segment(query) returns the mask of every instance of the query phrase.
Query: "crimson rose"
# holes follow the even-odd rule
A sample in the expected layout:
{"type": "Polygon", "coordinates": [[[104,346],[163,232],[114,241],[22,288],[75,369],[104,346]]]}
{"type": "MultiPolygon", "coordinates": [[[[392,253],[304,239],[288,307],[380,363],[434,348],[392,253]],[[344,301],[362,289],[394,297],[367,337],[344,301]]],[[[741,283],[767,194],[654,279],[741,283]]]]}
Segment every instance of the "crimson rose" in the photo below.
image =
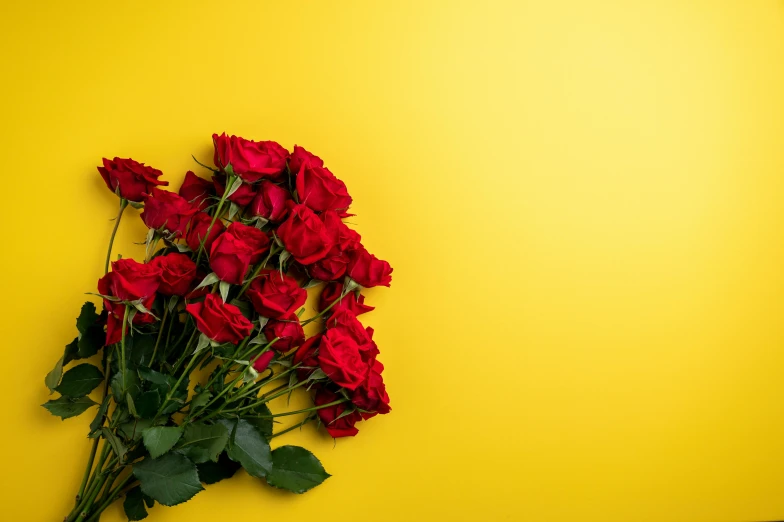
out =
{"type": "Polygon", "coordinates": [[[338,299],[341,299],[330,309],[334,312],[341,309],[346,309],[356,316],[374,310],[374,307],[364,304],[365,295],[360,294],[358,295],[354,292],[350,292],[341,298],[343,291],[343,283],[333,282],[327,284],[322,291],[320,297],[319,308],[322,312],[325,309],[338,299]]]}
{"type": "Polygon", "coordinates": [[[344,211],[349,208],[352,201],[344,183],[333,175],[327,168],[309,165],[308,163],[303,163],[296,176],[296,188],[299,199],[303,204],[316,211],[339,210],[344,211]]]}
{"type": "Polygon", "coordinates": [[[366,379],[354,392],[352,396],[352,402],[359,408],[367,412],[361,415],[366,419],[378,413],[383,414],[389,413],[391,409],[389,405],[389,397],[386,391],[382,375],[384,367],[380,362],[377,361],[371,366],[366,379]]]}
{"type": "Polygon", "coordinates": [[[303,166],[316,167],[323,167],[323,161],[317,156],[309,152],[302,147],[295,145],[294,149],[289,158],[289,162],[288,163],[290,172],[297,174],[303,166]]]}
{"type": "Polygon", "coordinates": [[[212,340],[221,343],[231,343],[236,345],[250,334],[253,328],[252,323],[242,315],[240,309],[236,306],[223,302],[221,298],[213,294],[208,294],[203,302],[186,304],[186,311],[192,315],[200,332],[212,340]]]}
{"type": "MultiPolygon", "coordinates": [[[[244,207],[250,204],[253,200],[255,196],[255,191],[254,186],[244,183],[242,183],[238,189],[226,198],[230,201],[235,203],[241,207],[244,207]]],[[[226,189],[226,185],[227,177],[222,174],[212,176],[214,188],[218,197],[222,197],[226,189]]]]}
{"type": "Polygon", "coordinates": [[[130,258],[124,258],[112,263],[112,270],[99,280],[98,285],[100,294],[116,297],[123,301],[132,301],[143,300],[154,296],[160,284],[161,269],[151,264],[139,263],[130,258]]]}
{"type": "Polygon", "coordinates": [[[248,183],[254,183],[263,178],[279,179],[286,167],[286,161],[289,155],[287,150],[274,141],[265,141],[257,142],[234,136],[228,136],[224,133],[221,135],[213,134],[213,140],[215,148],[214,157],[214,164],[221,170],[230,165],[235,173],[248,183]]]}
{"type": "Polygon", "coordinates": [[[311,264],[325,257],[332,245],[328,234],[323,223],[310,208],[303,205],[290,204],[290,216],[278,228],[277,234],[287,251],[300,263],[306,265],[311,264]]]}
{"type": "Polygon", "coordinates": [[[318,357],[320,367],[333,382],[349,390],[355,390],[364,380],[368,370],[368,364],[362,358],[360,354],[360,347],[354,338],[341,328],[330,328],[324,335],[320,344],[318,357]]]}
{"type": "Polygon", "coordinates": [[[210,252],[210,266],[221,280],[233,284],[242,284],[249,267],[253,263],[258,262],[269,247],[269,238],[260,230],[234,221],[213,243],[210,252]]]}
{"type": "Polygon", "coordinates": [[[109,189],[115,192],[119,188],[119,197],[135,202],[141,202],[146,194],[156,185],[163,186],[168,185],[168,181],[161,181],[157,179],[162,175],[161,171],[132,160],[115,157],[112,161],[103,158],[103,166],[98,168],[99,172],[109,189]]]}
{"type": "Polygon", "coordinates": [[[262,181],[256,194],[248,209],[251,215],[256,216],[260,216],[274,223],[282,221],[288,214],[289,209],[288,202],[292,200],[289,191],[271,182],[266,180],[262,181]]]}
{"type": "Polygon", "coordinates": [[[307,297],[307,291],[299,286],[295,279],[287,275],[282,275],[279,270],[263,270],[258,277],[253,280],[247,291],[248,296],[257,312],[264,317],[279,319],[290,315],[306,303],[307,297]]]}
{"type": "Polygon", "coordinates": [[[301,345],[305,339],[305,334],[297,316],[292,314],[280,320],[271,320],[264,326],[263,331],[268,340],[279,338],[271,347],[280,352],[286,352],[293,348],[301,345]]]}
{"type": "Polygon", "coordinates": [[[323,334],[319,333],[307,339],[297,350],[293,358],[292,364],[301,366],[297,370],[297,376],[300,381],[304,380],[319,366],[318,362],[317,353],[323,334]]]}
{"type": "MultiPolygon", "coordinates": [[[[357,410],[345,415],[345,413],[348,407],[346,403],[341,403],[332,406],[318,409],[318,416],[330,435],[334,438],[350,436],[355,436],[359,431],[354,425],[363,419],[357,410]]],[[[340,400],[341,396],[323,388],[316,393],[314,404],[318,407],[340,400]]]]}
{"type": "Polygon", "coordinates": [[[195,175],[191,170],[186,173],[185,179],[178,192],[184,199],[203,211],[209,204],[209,197],[214,195],[215,191],[214,184],[210,181],[195,175]]]}
{"type": "Polygon", "coordinates": [[[268,351],[261,354],[253,363],[253,367],[255,371],[260,373],[266,369],[275,355],[275,351],[268,351]]]}
{"type": "Polygon", "coordinates": [[[393,270],[388,262],[378,259],[363,247],[349,252],[348,274],[351,278],[362,286],[368,288],[381,285],[389,287],[392,279],[391,274],[393,270]]]}
{"type": "Polygon", "coordinates": [[[209,228],[213,218],[207,213],[202,212],[197,214],[192,218],[187,230],[186,239],[186,243],[193,252],[198,252],[202,240],[204,237],[204,249],[208,252],[210,251],[213,243],[218,236],[222,234],[225,229],[224,225],[220,219],[216,219],[211,229],[209,228]],[[209,229],[209,236],[206,235],[209,229]]]}
{"type": "Polygon", "coordinates": [[[149,263],[161,269],[160,284],[158,291],[161,295],[175,296],[185,296],[190,291],[197,274],[197,269],[196,265],[189,256],[179,253],[174,252],[161,256],[156,257],[149,263]]]}
{"type": "Polygon", "coordinates": [[[182,197],[174,193],[159,189],[153,188],[150,194],[146,196],[144,201],[145,205],[141,215],[143,222],[151,229],[170,232],[176,237],[182,236],[185,232],[186,227],[193,215],[199,212],[199,209],[192,205],[182,197]]]}

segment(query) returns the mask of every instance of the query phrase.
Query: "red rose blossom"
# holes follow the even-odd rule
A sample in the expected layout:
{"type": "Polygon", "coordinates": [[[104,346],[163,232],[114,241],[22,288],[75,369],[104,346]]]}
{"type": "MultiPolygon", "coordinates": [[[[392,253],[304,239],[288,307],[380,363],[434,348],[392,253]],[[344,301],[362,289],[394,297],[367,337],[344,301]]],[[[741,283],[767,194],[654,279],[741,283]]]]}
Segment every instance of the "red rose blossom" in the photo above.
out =
{"type": "Polygon", "coordinates": [[[161,282],[158,292],[163,295],[172,296],[184,296],[190,291],[197,276],[197,269],[196,265],[189,256],[175,252],[165,255],[156,257],[149,263],[161,269],[161,274],[160,278],[161,282]]]}
{"type": "MultiPolygon", "coordinates": [[[[345,403],[341,403],[329,407],[317,409],[318,416],[330,435],[334,438],[354,436],[359,432],[355,425],[356,423],[362,420],[361,414],[355,411],[346,415],[343,414],[349,406],[345,403]]],[[[317,407],[325,405],[340,400],[342,397],[326,389],[322,388],[316,394],[314,402],[317,407]]]]}
{"type": "Polygon", "coordinates": [[[338,328],[327,330],[320,344],[318,357],[320,367],[333,382],[349,390],[355,390],[364,380],[368,370],[368,364],[362,358],[360,354],[360,347],[352,336],[348,335],[345,330],[338,328]]]}
{"type": "Polygon", "coordinates": [[[352,401],[359,409],[369,412],[361,415],[366,419],[376,414],[386,414],[390,412],[389,399],[381,373],[382,373],[384,368],[382,364],[376,361],[371,367],[366,379],[354,392],[352,396],[352,401]]]}
{"type": "Polygon", "coordinates": [[[361,247],[361,238],[359,234],[345,225],[335,211],[327,211],[320,216],[330,240],[332,247],[325,258],[318,261],[309,267],[309,272],[312,277],[325,281],[335,281],[341,279],[346,272],[349,261],[348,251],[361,247]]]}
{"type": "Polygon", "coordinates": [[[215,189],[213,183],[209,180],[197,176],[191,170],[186,173],[185,179],[178,192],[184,199],[201,210],[204,210],[209,204],[209,198],[215,194],[215,189]]]}
{"type": "Polygon", "coordinates": [[[335,300],[340,299],[340,301],[331,308],[333,313],[341,309],[346,309],[356,316],[374,310],[374,307],[364,304],[365,295],[360,294],[358,295],[354,292],[350,292],[341,298],[343,291],[343,284],[336,282],[326,284],[321,293],[319,303],[319,310],[322,311],[332,304],[335,300]]]}
{"type": "Polygon", "coordinates": [[[99,292],[103,295],[108,295],[116,297],[123,301],[129,301],[144,300],[155,295],[160,283],[161,269],[151,264],[139,263],[128,257],[111,263],[112,270],[98,281],[99,292]]]}
{"type": "Polygon", "coordinates": [[[298,196],[301,203],[318,212],[330,210],[338,210],[345,211],[353,201],[348,193],[345,184],[324,167],[310,166],[304,163],[296,175],[296,187],[298,196]]]}
{"type": "Polygon", "coordinates": [[[264,371],[269,365],[271,361],[275,355],[274,351],[271,350],[260,354],[253,363],[253,367],[256,372],[260,373],[264,371]]]}
{"type": "Polygon", "coordinates": [[[297,376],[300,381],[305,380],[315,369],[319,367],[317,353],[323,334],[320,333],[307,339],[297,350],[291,362],[295,365],[301,365],[297,370],[297,376]]]}
{"type": "Polygon", "coordinates": [[[302,147],[295,145],[294,149],[289,158],[289,169],[292,173],[297,174],[303,166],[316,167],[323,167],[323,161],[317,156],[309,152],[302,147]]]}
{"type": "Polygon", "coordinates": [[[280,352],[286,352],[295,347],[299,346],[304,342],[305,338],[304,332],[297,316],[292,314],[280,320],[271,320],[263,327],[263,332],[269,341],[275,338],[280,338],[271,346],[276,350],[280,352]]]}
{"type": "Polygon", "coordinates": [[[278,223],[285,219],[289,211],[288,202],[292,200],[289,191],[271,182],[264,180],[261,183],[255,196],[248,209],[251,215],[256,216],[260,216],[274,223],[278,223]]]}
{"type": "Polygon", "coordinates": [[[162,175],[161,171],[132,160],[115,157],[112,161],[103,158],[103,166],[97,168],[109,189],[114,192],[119,188],[119,197],[135,202],[141,202],[146,194],[150,192],[154,186],[163,186],[168,185],[168,181],[161,181],[157,179],[162,175]]]}
{"type": "Polygon", "coordinates": [[[254,183],[263,178],[278,179],[286,169],[286,162],[289,154],[287,150],[274,141],[263,141],[257,142],[234,136],[228,136],[224,133],[221,135],[213,134],[213,140],[215,149],[214,156],[214,164],[221,170],[230,165],[236,175],[240,176],[246,183],[254,183]]]}
{"type": "Polygon", "coordinates": [[[234,221],[212,244],[209,261],[212,269],[221,280],[233,284],[242,284],[250,265],[259,261],[269,246],[269,238],[260,230],[234,221]]]}
{"type": "Polygon", "coordinates": [[[383,285],[389,287],[392,279],[391,275],[393,270],[388,262],[378,259],[363,247],[349,252],[349,263],[347,271],[349,276],[360,285],[367,288],[383,285]]]}
{"type": "Polygon", "coordinates": [[[145,205],[141,215],[143,222],[151,229],[162,231],[167,231],[177,237],[182,236],[185,232],[186,227],[193,215],[200,211],[194,206],[177,194],[159,189],[153,188],[150,194],[146,196],[144,201],[145,205]]]}
{"type": "Polygon", "coordinates": [[[311,209],[303,205],[290,205],[290,214],[287,220],[282,223],[277,230],[277,234],[287,251],[300,263],[306,265],[311,264],[324,258],[332,246],[329,236],[322,222],[311,209]]]}
{"type": "MultiPolygon", "coordinates": [[[[241,207],[246,207],[252,202],[255,196],[255,187],[246,183],[242,183],[238,189],[227,198],[230,201],[235,203],[241,207]]],[[[222,197],[226,189],[226,182],[227,178],[224,174],[213,175],[213,185],[216,192],[216,196],[222,197]]]]}
{"type": "Polygon", "coordinates": [[[239,308],[233,305],[223,302],[221,298],[213,294],[208,294],[203,302],[186,304],[186,311],[192,315],[200,332],[212,340],[221,343],[231,343],[236,345],[250,334],[253,328],[252,323],[243,316],[239,308]]]}
{"type": "Polygon", "coordinates": [[[307,291],[299,286],[295,279],[287,275],[283,275],[277,270],[263,270],[258,277],[253,280],[246,293],[257,312],[264,317],[279,319],[291,315],[304,305],[307,299],[307,291]]]}
{"type": "Polygon", "coordinates": [[[206,252],[210,252],[212,245],[216,238],[222,234],[225,230],[225,226],[220,219],[216,219],[211,229],[209,227],[213,220],[212,216],[204,212],[194,215],[187,228],[186,243],[193,252],[198,252],[202,240],[204,240],[204,248],[206,252]],[[206,234],[209,229],[209,236],[206,234]]]}

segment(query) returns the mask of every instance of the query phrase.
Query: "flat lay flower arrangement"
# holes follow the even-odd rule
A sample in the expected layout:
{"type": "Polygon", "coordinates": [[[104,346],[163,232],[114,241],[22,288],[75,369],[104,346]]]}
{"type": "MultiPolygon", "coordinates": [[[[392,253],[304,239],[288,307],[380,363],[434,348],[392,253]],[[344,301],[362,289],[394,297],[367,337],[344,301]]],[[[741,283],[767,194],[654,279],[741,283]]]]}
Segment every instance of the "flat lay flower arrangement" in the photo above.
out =
{"type": "Polygon", "coordinates": [[[131,159],[105,159],[97,171],[120,202],[105,262],[105,273],[92,293],[103,299],[102,311],[87,301],[76,320],[77,335],[44,381],[51,392],[59,395],[42,406],[63,420],[93,410],[89,431],[91,451],[73,508],[64,521],[96,521],[110,504],[121,498],[128,520],[142,520],[156,503],[168,506],[184,503],[208,485],[230,477],[240,469],[274,487],[302,494],[330,477],[316,457],[305,448],[288,445],[271,450],[270,439],[314,421],[334,437],[356,436],[359,422],[391,411],[372,329],[363,327],[357,316],[372,310],[362,293],[363,288],[390,286],[392,267],[363,248],[360,235],[345,224],[352,201],[344,183],[333,175],[320,158],[296,145],[292,153],[274,141],[253,141],[223,134],[214,136],[214,167],[205,165],[211,180],[188,171],[178,194],[164,190],[160,171],[131,159]],[[128,207],[141,210],[140,217],[148,228],[145,260],[120,258],[111,263],[114,236],[128,207]],[[267,403],[299,388],[307,390],[313,402],[311,407],[272,412],[267,403]],[[316,311],[305,318],[306,288],[321,287],[316,311]],[[279,430],[277,418],[296,414],[301,421],[279,430]],[[302,327],[313,322],[320,326],[318,333],[307,338],[302,327]]]}

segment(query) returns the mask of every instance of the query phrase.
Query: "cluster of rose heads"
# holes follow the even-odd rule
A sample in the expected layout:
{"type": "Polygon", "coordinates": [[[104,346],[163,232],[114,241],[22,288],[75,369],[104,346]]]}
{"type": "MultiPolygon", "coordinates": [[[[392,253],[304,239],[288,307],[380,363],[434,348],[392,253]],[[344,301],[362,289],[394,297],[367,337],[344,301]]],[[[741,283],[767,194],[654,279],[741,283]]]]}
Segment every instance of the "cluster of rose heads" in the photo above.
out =
{"type": "Polygon", "coordinates": [[[128,520],[141,520],[155,502],[170,506],[188,500],[206,485],[231,476],[241,467],[273,486],[301,493],[319,484],[329,476],[311,452],[291,445],[270,450],[269,439],[310,422],[321,424],[332,437],[356,436],[358,422],[391,411],[372,329],[363,326],[357,316],[374,309],[363,301],[362,289],[390,285],[392,267],[366,250],[359,234],[344,223],[353,201],[345,186],[317,156],[296,145],[292,153],[273,141],[257,142],[223,134],[214,136],[214,163],[209,180],[188,171],[178,194],[162,189],[161,171],[130,159],[105,159],[98,169],[107,186],[121,199],[106,261],[106,274],[98,281],[97,292],[104,302],[101,314],[88,302],[76,322],[79,333],[45,381],[48,387],[62,396],[43,405],[53,414],[65,419],[99,405],[89,433],[94,443],[74,508],[65,521],[98,520],[106,507],[122,496],[128,520]],[[127,205],[142,210],[140,217],[148,228],[144,261],[121,258],[109,264],[114,236],[127,205]],[[309,391],[311,407],[273,414],[266,404],[298,388],[309,391]],[[316,311],[304,318],[307,288],[320,287],[316,311]],[[301,421],[275,433],[273,419],[289,415],[302,415],[301,421]],[[89,358],[101,352],[104,368],[85,362],[63,371],[71,361],[89,358]],[[320,326],[318,333],[307,338],[303,326],[312,322],[320,326]],[[87,396],[103,384],[101,403],[87,396]]]}

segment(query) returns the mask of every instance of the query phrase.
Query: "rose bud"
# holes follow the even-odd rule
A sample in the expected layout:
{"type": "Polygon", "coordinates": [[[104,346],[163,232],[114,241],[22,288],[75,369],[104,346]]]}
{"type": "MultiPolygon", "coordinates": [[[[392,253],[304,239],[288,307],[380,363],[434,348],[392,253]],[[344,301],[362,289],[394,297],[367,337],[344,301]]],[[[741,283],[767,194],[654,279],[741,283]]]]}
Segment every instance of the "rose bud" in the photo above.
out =
{"type": "Polygon", "coordinates": [[[209,253],[215,239],[225,231],[225,227],[223,223],[220,219],[216,219],[211,229],[209,227],[213,220],[212,216],[206,213],[202,212],[193,216],[187,228],[186,241],[189,248],[194,252],[198,252],[202,240],[204,237],[204,250],[209,253]],[[209,229],[209,237],[206,236],[209,229]]]}
{"type": "Polygon", "coordinates": [[[331,241],[323,223],[310,208],[303,205],[296,205],[290,204],[290,214],[287,220],[282,223],[277,230],[277,234],[287,251],[291,253],[295,260],[302,264],[307,265],[314,263],[325,257],[332,247],[331,241]]]}
{"type": "Polygon", "coordinates": [[[145,207],[140,216],[143,222],[151,229],[162,231],[167,231],[177,237],[184,235],[187,225],[191,219],[199,210],[180,196],[171,192],[153,188],[150,194],[145,197],[145,207]]]}
{"type": "Polygon", "coordinates": [[[366,419],[378,414],[386,414],[390,412],[389,399],[381,373],[383,372],[383,365],[376,361],[370,370],[366,379],[354,392],[352,396],[352,401],[354,405],[368,413],[363,413],[362,416],[366,419]]]}
{"type": "Polygon", "coordinates": [[[275,357],[275,352],[270,350],[261,354],[253,363],[253,367],[256,372],[260,373],[267,369],[271,361],[275,357]]]}
{"type": "Polygon", "coordinates": [[[304,342],[305,338],[304,332],[297,316],[292,314],[281,320],[271,320],[263,327],[263,332],[269,341],[275,338],[280,338],[271,346],[276,350],[280,352],[287,352],[292,348],[300,346],[304,342]]]}
{"type": "Polygon", "coordinates": [[[161,274],[160,278],[161,282],[158,292],[163,295],[172,296],[184,296],[190,292],[197,275],[197,268],[195,263],[186,255],[174,252],[163,256],[156,257],[149,263],[161,269],[161,274]]]}
{"type": "Polygon", "coordinates": [[[99,292],[103,295],[107,295],[116,297],[123,301],[130,301],[143,300],[154,296],[160,285],[161,269],[151,264],[139,263],[129,257],[111,263],[112,270],[99,280],[98,284],[99,292]]]}
{"type": "Polygon", "coordinates": [[[223,302],[221,298],[213,294],[208,294],[203,302],[186,304],[186,311],[192,315],[199,331],[212,340],[219,343],[231,343],[236,345],[250,334],[253,328],[252,323],[243,316],[239,308],[233,305],[223,302]]]}
{"type": "Polygon", "coordinates": [[[321,341],[318,355],[319,365],[326,375],[336,384],[350,390],[354,390],[363,382],[368,371],[368,364],[361,358],[359,346],[353,337],[349,335],[341,328],[327,330],[321,341]]]}
{"type": "Polygon", "coordinates": [[[305,205],[317,212],[321,212],[329,210],[336,210],[345,211],[353,201],[344,183],[333,175],[329,170],[323,167],[310,166],[303,164],[296,177],[296,188],[299,200],[305,205]]]}
{"type": "Polygon", "coordinates": [[[204,179],[196,175],[191,171],[187,171],[184,182],[177,193],[194,206],[203,211],[209,204],[209,198],[215,194],[215,189],[213,183],[209,180],[204,179]]]}
{"type": "MultiPolygon", "coordinates": [[[[235,203],[241,207],[246,207],[252,202],[255,196],[255,190],[253,186],[243,182],[238,189],[227,198],[230,201],[235,203]]],[[[213,183],[217,197],[222,197],[226,189],[226,175],[213,175],[213,183]]]]}
{"type": "Polygon", "coordinates": [[[289,211],[288,202],[292,200],[289,191],[271,182],[265,180],[262,181],[254,198],[250,205],[249,210],[252,216],[260,216],[274,223],[278,223],[285,219],[289,211]]]}
{"type": "Polygon", "coordinates": [[[349,277],[365,288],[368,288],[381,285],[389,287],[392,279],[391,274],[393,270],[388,262],[380,260],[369,253],[364,247],[348,252],[349,262],[347,272],[349,277]]]}
{"type": "Polygon", "coordinates": [[[327,284],[322,291],[319,300],[319,310],[322,311],[339,299],[338,303],[333,305],[331,309],[333,313],[341,309],[345,309],[357,316],[370,311],[374,310],[374,307],[364,304],[365,296],[360,293],[358,297],[355,292],[350,292],[341,298],[343,291],[343,287],[342,283],[333,282],[327,284]]]}
{"type": "Polygon", "coordinates": [[[287,275],[283,275],[277,270],[263,270],[258,277],[254,279],[248,288],[247,295],[256,311],[262,316],[275,319],[279,319],[293,314],[307,301],[307,291],[299,286],[295,279],[287,275]]]}
{"type": "Polygon", "coordinates": [[[316,167],[323,167],[323,161],[317,156],[309,152],[302,147],[295,145],[288,162],[290,172],[296,174],[300,171],[303,166],[316,167]]]}
{"type": "Polygon", "coordinates": [[[168,186],[168,181],[161,181],[157,179],[162,175],[161,171],[132,160],[115,157],[112,161],[103,158],[103,166],[97,168],[107,186],[112,192],[116,192],[118,188],[120,197],[133,202],[141,202],[146,194],[150,192],[155,186],[168,186]]]}
{"type": "MultiPolygon", "coordinates": [[[[347,403],[341,403],[332,406],[318,409],[318,416],[328,432],[333,438],[355,436],[359,431],[354,425],[362,420],[362,416],[355,411],[346,415],[343,414],[349,407],[347,403]]],[[[314,402],[317,407],[332,403],[341,399],[342,397],[322,387],[316,394],[314,402]]]]}
{"type": "Polygon", "coordinates": [[[230,165],[236,175],[240,176],[246,183],[254,183],[263,178],[279,179],[285,171],[287,159],[289,155],[287,150],[274,141],[265,141],[257,142],[234,136],[228,136],[224,133],[221,135],[213,134],[213,140],[215,149],[214,156],[214,164],[222,171],[230,165]]]}
{"type": "Polygon", "coordinates": [[[213,243],[210,250],[210,266],[221,280],[233,284],[242,284],[250,265],[258,262],[269,247],[269,239],[263,231],[237,222],[233,222],[213,243]]]}
{"type": "Polygon", "coordinates": [[[301,365],[297,370],[297,376],[300,381],[305,380],[315,369],[319,367],[317,353],[323,334],[319,333],[309,338],[297,349],[292,362],[295,365],[301,365]]]}

